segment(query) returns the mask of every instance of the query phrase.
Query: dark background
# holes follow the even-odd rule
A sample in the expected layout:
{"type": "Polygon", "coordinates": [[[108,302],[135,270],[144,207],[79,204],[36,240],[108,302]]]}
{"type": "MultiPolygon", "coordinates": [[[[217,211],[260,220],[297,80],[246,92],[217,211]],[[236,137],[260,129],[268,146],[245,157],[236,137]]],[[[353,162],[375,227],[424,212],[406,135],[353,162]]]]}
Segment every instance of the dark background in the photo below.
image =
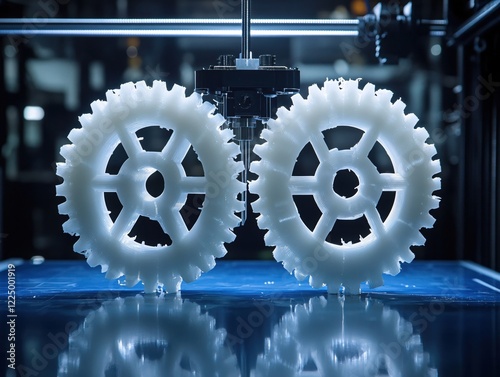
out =
{"type": "MultiPolygon", "coordinates": [[[[278,64],[301,68],[302,95],[307,95],[307,87],[315,82],[321,85],[327,77],[363,78],[362,84],[370,82],[394,92],[393,99],[402,98],[407,105],[406,111],[417,114],[436,146],[442,167],[442,190],[438,193],[442,198],[440,209],[432,212],[437,219],[434,229],[423,231],[428,240],[426,247],[413,248],[418,259],[468,259],[496,269],[500,269],[497,236],[498,231],[496,129],[498,121],[499,93],[495,92],[485,101],[470,100],[479,84],[478,77],[499,82],[499,25],[461,44],[447,45],[456,29],[479,11],[487,1],[450,1],[414,2],[414,8],[422,19],[449,20],[445,37],[418,35],[410,40],[399,40],[396,47],[410,52],[396,64],[381,66],[376,58],[374,44],[357,48],[355,37],[327,37],[253,38],[252,49],[256,55],[270,53],[278,55],[278,64]]],[[[72,128],[79,127],[78,116],[90,112],[90,102],[103,98],[107,89],[117,88],[123,82],[144,80],[150,85],[154,79],[165,80],[169,88],[175,83],[187,87],[187,94],[193,91],[193,71],[214,64],[219,55],[226,53],[238,54],[240,46],[239,38],[109,37],[54,37],[36,36],[21,43],[13,37],[2,37],[0,68],[1,223],[1,258],[30,258],[37,255],[50,259],[84,259],[71,251],[76,238],[63,233],[62,224],[67,218],[58,214],[57,205],[63,200],[55,196],[55,185],[61,181],[55,174],[55,163],[60,162],[59,147],[68,142],[66,136],[72,128]],[[40,106],[46,114],[41,121],[24,120],[23,112],[26,106],[40,106]]],[[[58,18],[238,18],[240,14],[239,2],[234,0],[138,1],[67,0],[40,2],[13,0],[0,2],[0,18],[37,17],[49,2],[48,16],[58,18]]],[[[253,18],[354,18],[366,14],[376,2],[311,0],[271,1],[253,0],[253,18]]],[[[271,249],[264,246],[263,233],[256,226],[255,215],[251,213],[246,226],[235,229],[237,240],[228,246],[228,259],[271,259],[271,249]]],[[[366,231],[362,223],[337,230],[353,238],[366,231]]],[[[157,235],[151,225],[136,229],[140,236],[153,243],[157,235]]],[[[306,166],[314,158],[305,154],[304,160],[298,162],[306,166]]],[[[304,218],[315,217],[310,213],[303,213],[304,218]]]]}

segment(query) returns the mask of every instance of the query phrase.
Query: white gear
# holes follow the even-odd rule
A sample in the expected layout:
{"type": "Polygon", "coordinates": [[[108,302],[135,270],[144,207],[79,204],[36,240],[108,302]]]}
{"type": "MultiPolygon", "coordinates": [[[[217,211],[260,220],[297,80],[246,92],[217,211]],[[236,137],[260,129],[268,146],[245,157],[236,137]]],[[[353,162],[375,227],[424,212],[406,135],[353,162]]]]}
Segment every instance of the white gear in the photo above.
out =
{"type": "Polygon", "coordinates": [[[255,371],[250,375],[257,377],[295,377],[309,375],[313,369],[318,376],[380,376],[380,369],[386,369],[387,375],[394,376],[437,377],[437,370],[429,366],[430,356],[424,352],[421,337],[416,333],[411,323],[400,316],[397,311],[384,306],[380,301],[350,296],[341,296],[337,299],[333,297],[326,298],[322,296],[311,298],[307,304],[295,306],[291,312],[285,314],[271,332],[271,337],[265,340],[265,352],[258,357],[255,371]]]}
{"type": "Polygon", "coordinates": [[[60,213],[70,216],[63,226],[64,232],[81,236],[74,246],[74,251],[85,255],[90,266],[100,265],[107,278],[114,279],[125,275],[127,286],[133,286],[142,280],[146,292],[154,292],[161,284],[167,292],[179,291],[182,280],[190,282],[215,266],[215,258],[227,254],[223,243],[234,241],[235,235],[230,231],[240,223],[235,213],[243,208],[236,195],[245,188],[236,178],[243,166],[233,160],[240,151],[236,145],[228,142],[232,137],[232,131],[219,129],[225,119],[220,115],[213,115],[215,108],[195,93],[186,98],[185,88],[176,85],[168,91],[164,82],[155,81],[150,88],[144,82],[122,84],[119,90],[107,91],[105,100],[91,103],[92,113],[80,116],[81,128],[72,130],[67,137],[72,143],[61,148],[61,154],[66,161],[57,165],[57,174],[65,180],[56,187],[57,195],[66,197],[66,201],[59,206],[60,213]],[[173,242],[168,245],[151,246],[138,243],[128,235],[140,215],[157,221],[173,242]],[[135,132],[153,125],[173,131],[165,147],[160,152],[144,150],[135,132]],[[189,231],[179,211],[190,193],[205,195],[201,214],[189,231]],[[203,167],[204,176],[187,176],[181,163],[192,145],[203,167]],[[121,142],[128,157],[117,174],[106,174],[107,165],[113,152],[121,142]],[[146,190],[146,180],[157,170],[164,177],[164,191],[155,198],[146,190]],[[116,192],[123,207],[115,221],[110,218],[104,197],[104,192],[116,192]]]}
{"type": "Polygon", "coordinates": [[[391,103],[392,92],[385,90],[375,91],[374,85],[367,83],[363,89],[358,88],[358,81],[327,80],[321,90],[315,84],[309,88],[309,96],[306,100],[299,95],[292,96],[293,106],[289,109],[279,108],[276,119],[268,122],[269,129],[263,130],[262,137],[268,142],[255,147],[255,152],[262,160],[251,163],[251,170],[260,177],[249,184],[250,191],[260,196],[253,204],[254,211],[260,213],[258,224],[261,229],[268,229],[265,239],[266,245],[275,245],[274,257],[301,281],[309,275],[310,286],[317,287],[327,285],[329,292],[334,293],[343,287],[346,293],[357,293],[361,283],[367,281],[372,288],[383,284],[382,273],[398,274],[400,270],[400,261],[411,262],[415,256],[409,249],[411,245],[424,245],[425,239],[420,232],[421,227],[431,227],[435,221],[428,211],[439,206],[439,199],[432,193],[440,188],[440,179],[435,176],[440,172],[440,161],[432,159],[436,152],[435,146],[425,143],[429,135],[424,128],[414,128],[418,120],[414,114],[404,115],[405,104],[401,100],[391,103]],[[333,244],[325,241],[337,219],[351,220],[366,217],[371,230],[368,236],[356,243],[333,244]],[[348,150],[329,149],[321,132],[340,126],[354,127],[364,132],[359,142],[348,150]],[[294,195],[312,195],[322,215],[312,232],[304,223],[293,200],[294,195]],[[307,143],[311,144],[320,163],[314,176],[293,176],[293,169],[298,156],[307,143]],[[337,172],[346,169],[353,171],[359,180],[357,192],[347,199],[334,192],[333,183],[337,172]],[[378,140],[392,161],[394,173],[380,173],[367,156],[378,140]],[[395,199],[389,216],[383,222],[376,208],[383,191],[395,191],[395,199]]]}
{"type": "Polygon", "coordinates": [[[227,332],[223,329],[217,328],[215,319],[206,313],[202,315],[199,305],[177,297],[171,298],[153,296],[145,297],[138,295],[134,297],[119,298],[104,302],[100,308],[89,313],[81,326],[71,333],[68,340],[68,351],[60,355],[59,360],[58,377],[102,377],[111,375],[116,376],[177,376],[182,377],[206,375],[222,377],[236,377],[240,375],[236,357],[226,343],[227,332]]]}

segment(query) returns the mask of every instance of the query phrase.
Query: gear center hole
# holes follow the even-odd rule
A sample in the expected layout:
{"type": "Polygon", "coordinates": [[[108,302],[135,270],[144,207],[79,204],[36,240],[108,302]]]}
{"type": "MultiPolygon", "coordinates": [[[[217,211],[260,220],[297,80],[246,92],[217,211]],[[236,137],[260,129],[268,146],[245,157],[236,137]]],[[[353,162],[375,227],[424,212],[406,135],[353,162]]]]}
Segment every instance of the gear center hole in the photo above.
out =
{"type": "Polygon", "coordinates": [[[147,178],[146,183],[146,189],[149,194],[153,197],[156,198],[158,197],[164,192],[165,188],[165,181],[163,175],[158,171],[156,170],[147,178]]]}
{"type": "Polygon", "coordinates": [[[338,170],[334,178],[333,185],[333,189],[339,196],[343,197],[348,198],[352,197],[358,192],[359,180],[356,174],[352,171],[348,169],[338,170]]]}

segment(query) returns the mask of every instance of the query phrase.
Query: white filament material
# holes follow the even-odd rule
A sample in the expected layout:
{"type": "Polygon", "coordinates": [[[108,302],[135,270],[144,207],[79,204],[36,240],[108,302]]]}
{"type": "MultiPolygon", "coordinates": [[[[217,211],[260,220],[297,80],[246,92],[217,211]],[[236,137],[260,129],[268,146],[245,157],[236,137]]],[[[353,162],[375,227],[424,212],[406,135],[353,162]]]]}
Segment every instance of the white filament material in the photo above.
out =
{"type": "Polygon", "coordinates": [[[400,270],[400,261],[411,262],[415,255],[408,249],[413,245],[422,245],[426,242],[419,229],[433,226],[435,220],[428,212],[439,205],[439,199],[432,193],[440,188],[440,179],[435,177],[440,171],[440,160],[432,160],[436,153],[435,147],[425,142],[429,136],[425,128],[414,128],[418,119],[414,114],[405,115],[403,101],[391,102],[392,92],[385,90],[375,91],[374,85],[368,84],[362,89],[358,88],[358,81],[328,80],[321,89],[314,85],[310,87],[307,100],[295,94],[292,109],[279,108],[277,119],[268,123],[269,129],[263,130],[262,137],[268,142],[255,148],[255,153],[261,157],[261,161],[253,162],[250,169],[260,177],[249,185],[250,191],[260,196],[253,204],[253,209],[260,214],[258,222],[260,228],[269,230],[265,237],[266,245],[275,245],[274,257],[300,280],[310,276],[309,282],[314,288],[326,285],[332,294],[344,286],[346,292],[358,293],[361,282],[368,281],[371,288],[383,285],[382,273],[396,275],[400,270]],[[356,243],[333,244],[326,240],[336,221],[358,219],[364,215],[370,227],[370,234],[356,243]],[[348,125],[364,132],[357,144],[348,150],[329,149],[323,137],[322,131],[348,125]],[[312,195],[322,215],[312,232],[303,222],[292,197],[297,195],[312,195]],[[311,144],[320,163],[313,176],[294,176],[293,171],[296,160],[307,142],[311,144]],[[333,183],[337,172],[346,169],[353,171],[359,180],[357,192],[347,199],[334,192],[333,183]],[[380,174],[368,156],[377,141],[381,144],[392,162],[394,173],[380,174]],[[383,222],[376,208],[383,191],[395,191],[395,200],[388,216],[383,222]]]}
{"type": "Polygon", "coordinates": [[[221,115],[213,115],[215,107],[201,99],[200,95],[185,96],[185,88],[176,85],[168,91],[164,82],[155,81],[150,88],[143,82],[123,84],[119,90],[107,91],[105,100],[91,103],[92,113],[80,116],[81,128],[72,130],[67,138],[73,143],[60,148],[65,161],[57,166],[57,174],[65,180],[57,188],[57,194],[67,199],[59,207],[60,213],[70,216],[64,225],[64,232],[81,236],[74,246],[74,252],[84,253],[90,266],[100,265],[107,278],[114,279],[124,275],[128,286],[133,286],[142,280],[146,292],[154,292],[160,284],[168,292],[177,292],[183,280],[190,282],[215,266],[215,258],[227,254],[223,243],[232,241],[236,237],[230,230],[239,224],[239,219],[234,213],[242,209],[236,195],[245,188],[236,178],[243,166],[233,160],[240,151],[236,145],[228,142],[232,137],[232,131],[218,129],[225,120],[221,115]],[[140,215],[156,221],[173,242],[169,245],[150,246],[136,242],[129,234],[140,215]],[[172,135],[161,152],[143,150],[136,132],[153,124],[172,131],[172,135]],[[179,212],[186,201],[188,194],[204,194],[205,198],[199,218],[190,230],[179,212]],[[203,176],[187,176],[181,163],[192,145],[203,168],[203,176]],[[106,168],[113,151],[121,143],[128,157],[117,174],[107,174],[106,168]],[[156,198],[146,190],[146,181],[155,170],[162,174],[165,184],[163,192],[156,198]],[[116,192],[123,207],[115,221],[110,218],[104,197],[105,192],[116,192]]]}

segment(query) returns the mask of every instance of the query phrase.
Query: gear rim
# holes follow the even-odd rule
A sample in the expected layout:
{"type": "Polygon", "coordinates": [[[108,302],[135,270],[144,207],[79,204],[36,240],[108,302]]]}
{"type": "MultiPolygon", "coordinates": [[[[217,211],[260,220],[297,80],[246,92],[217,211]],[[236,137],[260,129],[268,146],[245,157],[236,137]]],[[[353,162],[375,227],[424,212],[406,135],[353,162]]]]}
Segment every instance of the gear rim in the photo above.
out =
{"type": "MultiPolygon", "coordinates": [[[[400,270],[400,261],[411,262],[414,256],[409,247],[413,245],[422,245],[426,242],[419,230],[424,227],[429,228],[435,221],[428,211],[438,207],[440,199],[432,194],[440,188],[440,179],[436,176],[440,171],[440,161],[432,158],[436,155],[435,146],[425,143],[429,135],[424,128],[414,128],[418,120],[415,114],[404,114],[405,104],[400,100],[391,103],[392,92],[385,90],[375,91],[374,85],[368,83],[360,90],[358,80],[340,80],[326,80],[322,89],[315,85],[309,87],[309,97],[305,99],[299,95],[292,96],[293,106],[289,109],[279,108],[276,119],[268,122],[269,129],[263,130],[262,136],[267,142],[254,148],[255,153],[262,159],[252,163],[251,170],[260,177],[249,184],[250,191],[260,197],[252,204],[254,211],[261,214],[257,219],[259,227],[268,231],[265,237],[266,245],[276,246],[273,256],[301,281],[308,276],[310,285],[317,288],[327,285],[329,292],[336,293],[340,289],[348,293],[357,293],[361,283],[367,281],[372,289],[383,284],[382,273],[396,275],[400,270]],[[322,164],[328,164],[331,154],[350,155],[351,162],[341,166],[353,167],[357,161],[368,160],[368,154],[377,141],[384,147],[394,167],[393,176],[380,174],[381,180],[375,185],[391,184],[396,196],[390,213],[385,221],[377,220],[376,203],[372,203],[376,195],[372,193],[370,213],[372,221],[367,217],[371,230],[370,235],[357,243],[338,245],[327,243],[325,229],[330,230],[337,219],[330,205],[323,203],[322,215],[315,227],[321,226],[318,237],[304,225],[293,200],[293,195],[313,195],[319,208],[323,198],[319,195],[317,174],[322,164]],[[347,151],[328,148],[322,137],[321,131],[345,125],[361,129],[364,133],[359,142],[347,151]],[[309,141],[312,145],[320,164],[314,176],[301,177],[293,176],[295,161],[302,149],[309,141]],[[369,255],[371,260],[363,265],[363,258],[369,255]],[[330,224],[329,217],[335,217],[334,223],[330,224]]],[[[351,200],[356,197],[361,201],[365,199],[357,193],[351,200]]]]}
{"type": "Polygon", "coordinates": [[[143,82],[122,84],[119,90],[106,92],[106,101],[96,101],[91,104],[92,114],[85,114],[80,117],[81,128],[72,130],[68,136],[72,143],[61,147],[61,154],[66,161],[57,165],[57,174],[64,179],[56,188],[57,195],[66,197],[66,201],[59,205],[59,212],[70,217],[62,226],[66,233],[81,236],[74,246],[74,251],[85,255],[90,266],[100,265],[107,278],[114,279],[124,275],[128,286],[133,286],[142,280],[146,292],[154,292],[160,284],[168,292],[178,291],[182,281],[192,281],[215,266],[215,257],[222,257],[226,252],[223,243],[233,241],[235,236],[230,230],[239,224],[239,218],[234,214],[242,209],[237,197],[243,186],[236,178],[243,166],[233,160],[239,152],[238,147],[230,142],[232,131],[219,129],[224,121],[222,116],[214,114],[215,106],[203,101],[198,93],[185,97],[185,88],[175,85],[169,91],[164,82],[155,81],[151,88],[143,82]],[[173,240],[171,245],[149,246],[136,243],[127,234],[139,216],[146,216],[159,222],[163,229],[173,240]],[[135,132],[153,124],[174,131],[161,152],[144,151],[135,132]],[[188,230],[179,212],[189,193],[205,193],[203,208],[195,224],[188,230]],[[170,176],[161,195],[155,198],[148,194],[145,185],[149,169],[155,169],[170,176]],[[204,169],[204,177],[187,176],[181,163],[191,145],[204,169]],[[117,175],[106,174],[106,167],[113,152],[121,142],[128,156],[117,175]],[[104,192],[117,192],[123,207],[115,222],[110,219],[104,198],[104,192]],[[117,221],[121,221],[119,231],[114,232],[117,221]]]}

